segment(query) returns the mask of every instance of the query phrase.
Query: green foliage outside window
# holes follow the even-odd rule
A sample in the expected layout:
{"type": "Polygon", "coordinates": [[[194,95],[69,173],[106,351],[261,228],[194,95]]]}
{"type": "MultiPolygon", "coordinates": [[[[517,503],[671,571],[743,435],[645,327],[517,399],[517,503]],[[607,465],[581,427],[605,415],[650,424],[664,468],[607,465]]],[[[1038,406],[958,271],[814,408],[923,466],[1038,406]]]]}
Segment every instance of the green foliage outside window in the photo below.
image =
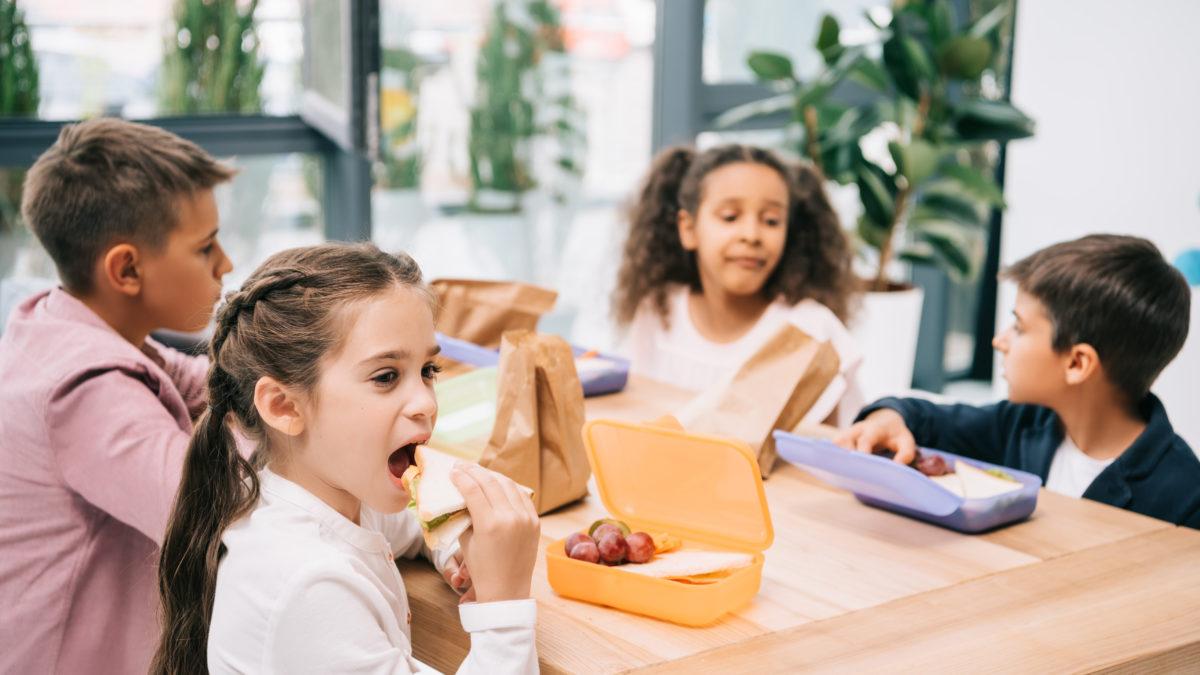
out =
{"type": "MultiPolygon", "coordinates": [[[[0,0],[0,117],[25,116],[36,116],[40,100],[37,63],[34,57],[29,30],[22,11],[15,0],[0,0]]],[[[17,237],[24,237],[28,234],[20,224],[20,195],[25,173],[25,169],[0,169],[0,277],[6,276],[13,263],[13,257],[18,247],[17,237]]]]}
{"type": "Polygon", "coordinates": [[[514,211],[519,209],[519,195],[537,185],[532,169],[532,145],[539,137],[555,144],[558,156],[554,164],[558,171],[576,175],[580,172],[579,159],[584,143],[579,122],[580,113],[570,93],[559,11],[547,0],[496,0],[477,63],[477,84],[476,101],[470,111],[469,150],[472,186],[471,207],[476,210],[514,211]],[[512,201],[492,203],[480,197],[504,195],[512,201]]]}
{"type": "Polygon", "coordinates": [[[179,0],[175,6],[175,30],[168,40],[163,63],[160,96],[161,111],[166,114],[197,113],[257,113],[261,111],[261,99],[259,91],[264,69],[258,55],[259,41],[254,22],[257,0],[245,4],[230,0],[179,0]]]}

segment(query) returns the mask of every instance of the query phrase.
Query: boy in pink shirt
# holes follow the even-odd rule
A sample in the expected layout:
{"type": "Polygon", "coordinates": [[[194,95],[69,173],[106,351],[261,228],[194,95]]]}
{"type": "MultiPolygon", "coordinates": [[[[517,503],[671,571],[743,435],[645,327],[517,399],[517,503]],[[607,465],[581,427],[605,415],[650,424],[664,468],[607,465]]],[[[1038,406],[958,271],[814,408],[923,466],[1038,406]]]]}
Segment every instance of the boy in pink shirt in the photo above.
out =
{"type": "Polygon", "coordinates": [[[0,673],[146,673],[159,630],[156,612],[155,561],[178,484],[194,418],[203,408],[207,357],[188,357],[149,338],[159,328],[193,333],[206,327],[221,292],[221,278],[232,266],[217,241],[218,216],[212,188],[235,174],[194,144],[160,129],[111,118],[64,126],[56,143],[39,158],[26,178],[22,208],[25,219],[56,264],[62,286],[26,299],[12,314],[0,342],[0,517],[0,673]]]}

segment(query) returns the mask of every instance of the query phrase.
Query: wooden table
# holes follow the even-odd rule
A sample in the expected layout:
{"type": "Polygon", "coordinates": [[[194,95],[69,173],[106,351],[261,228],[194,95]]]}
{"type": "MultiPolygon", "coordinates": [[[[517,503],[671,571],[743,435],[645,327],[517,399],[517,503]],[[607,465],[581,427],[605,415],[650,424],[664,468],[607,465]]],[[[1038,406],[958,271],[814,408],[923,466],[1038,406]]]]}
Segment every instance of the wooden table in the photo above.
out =
{"type": "MultiPolygon", "coordinates": [[[[1041,491],[1036,511],[1029,520],[984,535],[964,535],[860,504],[848,493],[831,488],[783,461],[765,483],[775,531],[774,545],[767,551],[761,589],[752,602],[704,628],[689,628],[560,597],[548,585],[543,560],[534,571],[533,593],[539,603],[538,648],[543,673],[664,673],[837,671],[842,672],[928,671],[1075,672],[1141,670],[1200,672],[1200,532],[1101,504],[1041,491]]],[[[406,561],[399,564],[411,599],[416,657],[442,670],[454,672],[466,654],[470,641],[458,623],[455,595],[427,564],[406,561]]],[[[623,393],[586,400],[588,418],[650,419],[675,410],[688,397],[684,392],[636,377],[623,393]]],[[[589,498],[542,517],[543,547],[606,514],[597,497],[589,498]]]]}

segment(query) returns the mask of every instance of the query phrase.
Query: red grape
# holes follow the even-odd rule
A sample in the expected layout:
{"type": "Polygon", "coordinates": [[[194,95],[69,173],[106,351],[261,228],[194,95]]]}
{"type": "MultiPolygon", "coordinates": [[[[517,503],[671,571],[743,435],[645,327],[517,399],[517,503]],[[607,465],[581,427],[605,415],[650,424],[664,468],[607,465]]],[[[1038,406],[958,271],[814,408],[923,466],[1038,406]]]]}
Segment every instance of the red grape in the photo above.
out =
{"type": "Polygon", "coordinates": [[[617,532],[609,532],[598,538],[598,548],[601,559],[605,562],[611,564],[618,564],[624,560],[627,549],[626,539],[617,532]]]}
{"type": "Polygon", "coordinates": [[[586,534],[582,532],[575,532],[569,536],[566,540],[564,547],[565,552],[569,555],[572,549],[579,543],[583,541],[592,541],[594,544],[594,540],[586,534]]]}
{"type": "Polygon", "coordinates": [[[591,536],[596,542],[600,542],[606,535],[612,533],[623,538],[625,536],[617,525],[610,523],[603,523],[594,529],[591,536]]]}
{"type": "Polygon", "coordinates": [[[636,532],[626,537],[626,542],[628,550],[626,556],[629,562],[634,563],[644,563],[649,561],[653,557],[655,549],[652,537],[647,532],[636,532]]]}
{"type": "Polygon", "coordinates": [[[568,556],[573,559],[591,563],[595,563],[599,562],[600,556],[596,543],[589,538],[579,542],[568,552],[568,556]]]}

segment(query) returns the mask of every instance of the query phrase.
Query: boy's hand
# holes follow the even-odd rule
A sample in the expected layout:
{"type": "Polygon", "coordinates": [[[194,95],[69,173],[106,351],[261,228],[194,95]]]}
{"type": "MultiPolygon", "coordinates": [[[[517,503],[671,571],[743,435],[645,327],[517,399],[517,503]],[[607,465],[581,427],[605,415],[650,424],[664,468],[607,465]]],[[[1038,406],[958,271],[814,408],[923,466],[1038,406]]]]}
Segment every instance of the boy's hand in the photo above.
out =
{"type": "Polygon", "coordinates": [[[451,473],[451,480],[464,496],[473,526],[460,538],[465,566],[469,567],[473,587],[464,598],[473,592],[475,601],[482,602],[529,598],[531,579],[540,541],[540,523],[532,501],[511,479],[473,464],[459,463],[451,473]]]}
{"type": "Polygon", "coordinates": [[[887,408],[882,408],[871,413],[868,417],[833,437],[832,441],[845,448],[870,454],[877,449],[886,449],[894,452],[894,461],[907,465],[915,459],[916,449],[915,439],[899,413],[887,408]]]}

